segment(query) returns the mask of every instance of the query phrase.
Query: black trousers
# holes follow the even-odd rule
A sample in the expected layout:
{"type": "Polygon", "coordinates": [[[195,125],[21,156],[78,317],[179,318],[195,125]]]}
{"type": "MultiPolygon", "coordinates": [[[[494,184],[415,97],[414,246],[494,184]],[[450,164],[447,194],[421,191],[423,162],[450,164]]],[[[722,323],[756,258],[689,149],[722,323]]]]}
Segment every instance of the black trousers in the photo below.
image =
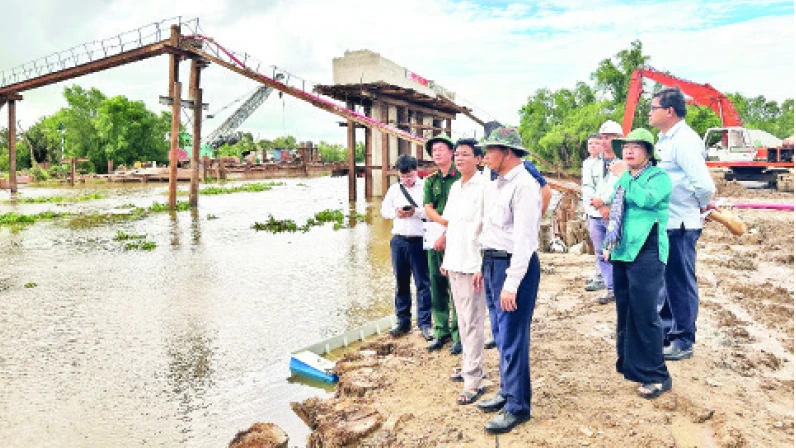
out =
{"type": "Polygon", "coordinates": [[[657,311],[657,298],[664,281],[665,264],[660,261],[658,247],[658,230],[656,224],[652,229],[636,259],[631,262],[615,261],[613,272],[617,314],[617,349],[618,359],[615,368],[628,380],[641,383],[660,383],[670,377],[662,355],[664,337],[662,323],[657,311]]]}

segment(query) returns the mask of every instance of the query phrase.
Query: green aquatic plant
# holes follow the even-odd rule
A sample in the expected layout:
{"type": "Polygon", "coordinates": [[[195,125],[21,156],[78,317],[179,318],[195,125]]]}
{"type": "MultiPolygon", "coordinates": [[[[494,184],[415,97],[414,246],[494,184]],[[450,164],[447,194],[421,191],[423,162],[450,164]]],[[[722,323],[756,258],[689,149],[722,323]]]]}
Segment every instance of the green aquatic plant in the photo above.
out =
{"type": "Polygon", "coordinates": [[[29,282],[25,284],[24,287],[30,289],[30,288],[34,288],[39,285],[33,282],[29,282]]]}
{"type": "MultiPolygon", "coordinates": [[[[34,197],[30,198],[26,197],[18,197],[15,202],[19,203],[68,203],[81,202],[93,200],[103,199],[107,196],[101,193],[91,193],[89,194],[74,196],[50,196],[34,197]]],[[[8,200],[7,199],[6,203],[13,202],[8,200]]]]}
{"type": "Polygon", "coordinates": [[[213,214],[208,214],[207,216],[207,220],[214,220],[219,219],[219,217],[213,214]]]}
{"type": "Polygon", "coordinates": [[[139,240],[135,240],[127,243],[123,246],[125,250],[136,250],[151,251],[155,249],[157,245],[154,241],[139,240]]]}
{"type": "Polygon", "coordinates": [[[13,212],[11,212],[0,214],[0,225],[14,225],[21,224],[25,225],[34,223],[40,220],[49,220],[72,215],[67,212],[60,212],[46,211],[35,214],[20,214],[13,212]]]}
{"type": "Polygon", "coordinates": [[[144,239],[146,238],[146,234],[129,234],[121,230],[117,230],[117,234],[114,238],[115,241],[120,241],[133,240],[144,239]]]}
{"type": "MultiPolygon", "coordinates": [[[[269,214],[269,218],[265,223],[255,222],[252,228],[258,231],[267,231],[272,233],[291,232],[306,232],[313,227],[321,226],[326,223],[333,223],[333,230],[339,230],[347,227],[345,223],[346,217],[342,210],[332,209],[325,209],[325,210],[315,213],[313,217],[307,219],[306,223],[302,226],[297,225],[293,220],[278,220],[269,214]]],[[[365,222],[368,215],[357,213],[354,216],[356,222],[365,222]]]]}

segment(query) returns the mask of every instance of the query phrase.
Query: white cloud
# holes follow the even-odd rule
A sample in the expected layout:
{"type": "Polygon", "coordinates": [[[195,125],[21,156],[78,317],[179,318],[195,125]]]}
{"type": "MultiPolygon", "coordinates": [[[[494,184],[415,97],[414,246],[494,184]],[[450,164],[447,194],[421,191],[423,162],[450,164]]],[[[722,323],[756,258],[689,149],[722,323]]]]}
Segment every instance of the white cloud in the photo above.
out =
{"type": "MultiPolygon", "coordinates": [[[[268,63],[277,65],[309,80],[327,84],[332,82],[332,58],[341,56],[345,50],[370,49],[453,90],[482,116],[481,109],[507,123],[518,124],[518,111],[537,88],[573,87],[577,81],[586,81],[601,60],[629,47],[631,40],[641,39],[654,67],[700,83],[709,83],[723,91],[765,96],[776,101],[793,96],[794,60],[793,16],[764,17],[734,24],[715,26],[715,20],[725,17],[732,5],[686,1],[624,5],[605,0],[587,2],[519,2],[502,7],[447,0],[406,0],[399,2],[357,0],[342,2],[314,0],[278,1],[262,6],[256,2],[179,0],[165,3],[155,0],[116,0],[100,8],[95,0],[77,15],[78,5],[65,6],[53,1],[39,2],[41,7],[26,6],[25,11],[35,11],[8,32],[27,37],[21,45],[9,45],[9,38],[0,43],[0,68],[6,68],[88,40],[108,37],[166,17],[189,13],[199,16],[204,31],[232,50],[248,52],[268,63]],[[55,34],[45,28],[55,22],[59,25],[55,34]]],[[[287,96],[283,99],[271,97],[242,128],[270,139],[286,132],[304,139],[344,142],[345,132],[335,124],[341,119],[287,96]]],[[[97,87],[111,95],[121,94],[146,101],[152,110],[161,110],[156,98],[166,93],[167,59],[161,57],[68,82],[97,87]]],[[[205,99],[214,111],[255,87],[255,83],[213,65],[202,74],[205,99]]],[[[25,124],[62,106],[61,85],[26,92],[18,113],[25,124]]],[[[454,123],[454,134],[470,134],[478,127],[464,116],[454,123]]],[[[206,132],[219,124],[224,117],[205,122],[206,132]]],[[[0,120],[7,121],[2,110],[0,120]]],[[[23,16],[21,8],[14,15],[23,16]]]]}

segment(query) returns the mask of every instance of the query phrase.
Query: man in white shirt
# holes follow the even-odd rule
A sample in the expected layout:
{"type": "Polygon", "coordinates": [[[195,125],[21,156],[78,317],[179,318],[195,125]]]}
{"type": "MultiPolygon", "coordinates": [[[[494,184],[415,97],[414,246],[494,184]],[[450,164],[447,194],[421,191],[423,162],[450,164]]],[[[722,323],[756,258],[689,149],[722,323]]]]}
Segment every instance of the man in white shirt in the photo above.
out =
{"type": "Polygon", "coordinates": [[[500,390],[495,397],[479,401],[478,407],[485,412],[502,411],[484,427],[490,433],[506,433],[515,426],[530,419],[531,409],[531,383],[529,361],[530,329],[540,277],[540,267],[537,253],[542,204],[539,184],[525,169],[521,159],[528,154],[516,129],[510,128],[498,128],[481,144],[486,150],[486,160],[491,170],[497,172],[499,177],[485,187],[483,228],[479,241],[483,256],[482,272],[474,276],[474,288],[484,288],[494,337],[500,357],[500,390]]]}
{"type": "MultiPolygon", "coordinates": [[[[610,200],[613,194],[618,177],[608,169],[608,165],[616,158],[611,145],[613,140],[623,136],[621,126],[613,120],[607,120],[598,130],[603,147],[599,162],[592,165],[592,171],[596,178],[595,191],[589,199],[589,205],[599,213],[599,218],[589,219],[589,227],[590,235],[595,243],[595,247],[600,247],[607,231],[607,222],[610,211],[610,200]]],[[[603,279],[604,285],[595,284],[587,285],[586,291],[594,291],[606,288],[606,293],[598,299],[599,303],[604,305],[615,301],[613,290],[613,272],[612,265],[604,260],[599,255],[599,250],[596,249],[599,266],[603,279]]]]}
{"type": "Polygon", "coordinates": [[[417,296],[417,324],[426,340],[432,340],[434,336],[431,317],[431,303],[427,257],[423,247],[423,221],[426,217],[424,209],[418,205],[423,203],[424,189],[424,181],[418,177],[416,158],[403,154],[397,159],[396,168],[400,174],[400,181],[390,187],[382,202],[381,213],[384,218],[393,220],[392,237],[390,244],[394,274],[396,279],[395,304],[397,324],[389,333],[397,338],[409,332],[411,328],[411,304],[410,277],[414,277],[417,296]]]}
{"type": "Polygon", "coordinates": [[[443,223],[446,227],[446,249],[440,272],[448,276],[453,300],[456,308],[459,333],[463,350],[462,355],[461,374],[452,376],[451,380],[464,382],[464,388],[457,400],[458,405],[466,405],[475,402],[482,394],[484,390],[481,385],[484,374],[483,356],[484,352],[484,324],[486,312],[485,298],[483,288],[476,290],[473,283],[474,274],[481,272],[482,260],[477,240],[481,232],[482,222],[484,189],[489,180],[477,170],[482,156],[482,151],[475,139],[460,139],[455,145],[455,164],[462,177],[452,184],[445,209],[442,215],[443,223]]]}
{"type": "MultiPolygon", "coordinates": [[[[599,134],[594,132],[588,136],[587,143],[588,158],[582,162],[581,176],[582,178],[582,199],[584,210],[587,216],[587,221],[591,230],[591,219],[602,219],[601,213],[595,207],[591,206],[591,199],[596,193],[596,186],[601,174],[602,155],[603,144],[599,134]]],[[[590,232],[592,243],[595,248],[595,253],[596,257],[595,264],[596,269],[594,275],[587,280],[586,285],[587,290],[595,290],[604,288],[604,281],[600,267],[601,264],[600,249],[602,241],[597,239],[595,235],[590,232]]]]}
{"type": "Polygon", "coordinates": [[[687,359],[693,356],[699,300],[695,268],[696,260],[696,243],[701,235],[703,225],[701,213],[709,209],[715,209],[715,204],[711,202],[715,191],[715,186],[703,156],[705,149],[703,142],[697,133],[686,124],[685,119],[687,110],[684,96],[680,90],[671,88],[659,91],[653,96],[649,117],[649,125],[661,130],[655,150],[660,160],[658,165],[669,174],[673,187],[669,205],[669,220],[667,226],[669,242],[669,254],[665,274],[665,284],[658,299],[659,312],[664,324],[665,338],[664,359],[670,361],[687,359]]]}

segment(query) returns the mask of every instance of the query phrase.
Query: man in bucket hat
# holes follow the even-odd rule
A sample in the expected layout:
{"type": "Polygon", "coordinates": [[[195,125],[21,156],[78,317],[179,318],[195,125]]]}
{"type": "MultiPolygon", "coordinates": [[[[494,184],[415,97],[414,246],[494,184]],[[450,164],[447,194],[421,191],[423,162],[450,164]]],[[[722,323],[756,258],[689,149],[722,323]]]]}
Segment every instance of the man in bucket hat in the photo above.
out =
{"type": "Polygon", "coordinates": [[[502,411],[484,427],[489,433],[505,433],[517,425],[530,419],[531,386],[529,360],[530,328],[540,277],[540,267],[537,253],[542,204],[539,184],[525,169],[522,158],[528,154],[516,129],[503,127],[494,130],[482,144],[486,152],[486,160],[490,169],[498,174],[497,180],[488,183],[485,189],[483,227],[479,240],[483,253],[482,272],[474,275],[474,288],[484,288],[494,338],[499,351],[500,389],[495,397],[480,401],[477,407],[486,412],[502,411]]]}
{"type": "MultiPolygon", "coordinates": [[[[455,308],[450,296],[450,290],[448,278],[439,271],[444,258],[445,237],[444,233],[435,243],[433,248],[427,251],[435,339],[431,341],[427,347],[429,351],[439,350],[449,341],[454,342],[449,349],[452,354],[461,354],[462,350],[455,308]]],[[[442,217],[451,187],[462,176],[453,165],[454,142],[450,137],[443,133],[429,139],[425,144],[426,151],[431,157],[439,169],[426,178],[424,189],[424,206],[427,218],[444,226],[445,222],[442,217]]]]}

